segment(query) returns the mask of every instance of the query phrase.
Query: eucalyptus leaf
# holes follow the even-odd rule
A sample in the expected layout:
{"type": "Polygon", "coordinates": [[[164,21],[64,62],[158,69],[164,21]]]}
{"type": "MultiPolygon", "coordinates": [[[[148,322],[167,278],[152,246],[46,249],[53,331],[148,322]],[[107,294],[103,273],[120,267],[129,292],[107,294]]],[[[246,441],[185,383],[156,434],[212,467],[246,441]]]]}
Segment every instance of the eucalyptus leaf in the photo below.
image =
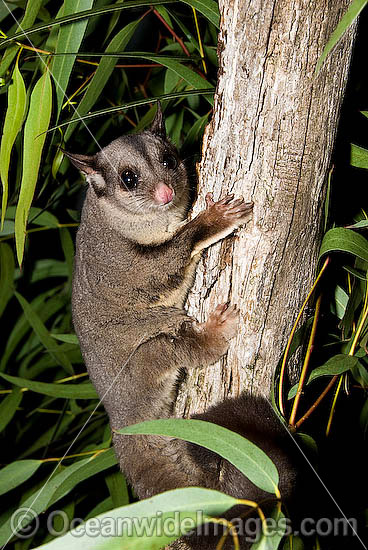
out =
{"type": "MultiPolygon", "coordinates": [[[[188,96],[207,95],[213,96],[214,92],[214,88],[210,88],[206,89],[198,89],[188,90],[167,94],[163,94],[159,96],[141,99],[129,102],[125,104],[92,112],[79,118],[71,119],[47,130],[50,132],[58,128],[61,128],[77,122],[89,120],[100,116],[109,115],[113,113],[148,104],[171,99],[183,98],[188,96]]],[[[208,101],[212,103],[212,100],[208,101]]]]}
{"type": "Polygon", "coordinates": [[[90,550],[148,550],[159,549],[209,519],[206,517],[221,515],[237,503],[237,499],[212,490],[191,487],[169,491],[127,506],[121,507],[104,514],[88,520],[80,527],[46,545],[39,546],[36,550],[77,550],[85,543],[90,550]],[[104,535],[103,526],[111,525],[112,529],[108,536],[104,535]],[[93,536],[87,536],[93,531],[93,536]]]}
{"type": "MultiPolygon", "coordinates": [[[[22,509],[31,508],[33,514],[25,517],[21,527],[25,527],[31,521],[32,517],[39,515],[60,499],[67,494],[79,483],[116,464],[116,458],[112,449],[99,454],[97,456],[78,461],[60,471],[58,469],[58,465],[54,470],[54,475],[48,477],[43,485],[22,502],[22,509]]],[[[20,530],[21,524],[19,517],[17,526],[13,525],[11,519],[4,524],[0,529],[0,544],[5,544],[10,536],[15,534],[20,530]]],[[[53,544],[54,541],[43,547],[47,548],[53,544]]],[[[58,541],[62,540],[62,537],[55,540],[58,541]]],[[[79,543],[77,538],[74,543],[79,543]]]]}
{"type": "Polygon", "coordinates": [[[17,487],[32,476],[37,470],[42,463],[42,460],[20,460],[12,463],[4,467],[0,471],[0,495],[1,495],[17,487]]]}
{"type": "Polygon", "coordinates": [[[360,220],[360,221],[352,225],[349,225],[348,228],[351,229],[357,229],[364,228],[368,227],[368,220],[366,219],[362,220],[360,220]]]}
{"type": "Polygon", "coordinates": [[[1,377],[11,383],[22,388],[26,388],[32,391],[46,395],[59,398],[76,399],[96,399],[98,398],[95,390],[91,383],[73,384],[74,385],[46,383],[35,381],[0,373],[0,377],[1,377]]]}
{"type": "Polygon", "coordinates": [[[322,242],[319,254],[319,258],[320,260],[323,256],[332,252],[345,252],[356,256],[368,262],[368,241],[361,235],[350,229],[343,228],[334,228],[328,231],[325,235],[322,242]]]}
{"type": "Polygon", "coordinates": [[[310,376],[308,380],[308,384],[317,378],[321,376],[333,376],[336,374],[342,374],[342,373],[352,369],[358,362],[358,358],[349,355],[339,354],[340,355],[335,355],[328,360],[325,364],[318,367],[312,371],[310,376]]]}
{"type": "Polygon", "coordinates": [[[60,229],[60,238],[63,251],[68,271],[69,281],[71,285],[72,278],[73,274],[74,254],[74,246],[72,238],[68,228],[64,227],[60,229]]]}
{"type": "MultiPolygon", "coordinates": [[[[178,0],[128,0],[121,4],[116,4],[105,6],[99,8],[64,16],[60,18],[26,28],[9,36],[0,43],[0,48],[7,46],[12,42],[20,39],[25,36],[29,37],[42,31],[49,30],[55,26],[71,23],[90,17],[94,17],[127,9],[145,6],[169,4],[176,2],[178,0]]],[[[181,0],[185,3],[196,8],[201,13],[211,22],[217,26],[219,22],[218,8],[215,0],[181,0]]]]}
{"type": "Polygon", "coordinates": [[[349,298],[348,294],[345,291],[341,286],[337,285],[335,289],[335,295],[334,293],[335,301],[334,305],[335,307],[335,313],[339,319],[343,319],[348,304],[349,298]]]}
{"type": "MultiPolygon", "coordinates": [[[[56,120],[58,120],[63,103],[72,69],[77,55],[72,56],[62,56],[54,58],[51,71],[55,84],[57,101],[57,105],[56,120]]],[[[55,53],[59,53],[78,52],[88,23],[88,19],[84,19],[77,22],[61,26],[59,30],[55,53]]],[[[79,12],[90,10],[93,5],[93,0],[64,0],[64,5],[63,16],[73,15],[79,12]]]]}
{"type": "Polygon", "coordinates": [[[361,168],[368,169],[368,150],[356,145],[352,144],[351,147],[351,151],[350,164],[355,167],[361,168]]]}
{"type": "MultiPolygon", "coordinates": [[[[87,114],[93,106],[97,100],[113,71],[116,63],[116,59],[107,57],[102,57],[97,69],[82,98],[75,110],[72,119],[79,118],[87,114]]],[[[123,52],[139,23],[139,19],[130,23],[120,30],[107,46],[106,53],[113,51],[119,51],[123,52]]],[[[69,125],[65,134],[65,140],[67,142],[76,126],[69,125]]]]}
{"type": "Polygon", "coordinates": [[[44,146],[46,135],[45,133],[50,123],[52,103],[52,88],[49,70],[46,71],[36,84],[31,94],[30,105],[24,131],[23,169],[21,185],[15,219],[15,228],[17,257],[20,266],[22,264],[24,249],[26,228],[28,216],[36,186],[41,159],[42,151],[44,146]]]}
{"type": "Polygon", "coordinates": [[[115,508],[123,506],[129,504],[129,494],[126,480],[121,472],[117,471],[118,472],[112,472],[106,475],[105,480],[107,486],[113,503],[113,507],[115,508]]]}
{"type": "Polygon", "coordinates": [[[258,541],[251,545],[251,550],[277,550],[278,547],[286,532],[286,527],[285,516],[279,507],[276,507],[272,512],[271,516],[267,524],[267,528],[263,529],[260,537],[258,541]]]}
{"type": "Polygon", "coordinates": [[[367,279],[367,272],[363,272],[353,268],[349,266],[342,266],[344,267],[342,268],[355,277],[361,280],[366,281],[367,279]]]}
{"type": "MultiPolygon", "coordinates": [[[[51,289],[35,297],[30,304],[32,309],[36,311],[42,322],[44,322],[61,308],[66,302],[59,296],[55,296],[55,290],[51,289]]],[[[9,359],[17,348],[20,343],[31,327],[24,313],[16,322],[13,327],[7,340],[0,363],[0,371],[4,370],[9,359]]],[[[26,344],[22,347],[26,347],[26,344]]]]}
{"type": "MultiPolygon", "coordinates": [[[[29,0],[26,2],[25,11],[22,19],[20,22],[16,21],[16,23],[19,29],[23,29],[32,26],[37,17],[42,5],[44,0],[29,0]]],[[[7,49],[2,58],[0,65],[0,76],[3,76],[6,72],[16,56],[19,50],[19,45],[12,45],[7,49]]],[[[13,7],[6,2],[2,2],[2,7],[7,9],[10,14],[13,8],[13,7]]]]}
{"type": "Polygon", "coordinates": [[[46,327],[37,313],[22,295],[16,292],[15,294],[23,309],[26,318],[46,350],[54,356],[65,369],[68,373],[73,374],[74,370],[72,364],[64,353],[57,351],[57,345],[54,340],[50,335],[46,327]]]}
{"type": "Polygon", "coordinates": [[[64,261],[57,260],[44,258],[37,261],[35,265],[35,268],[32,273],[30,282],[34,283],[50,277],[57,277],[66,278],[68,275],[68,267],[64,261]]]}
{"type": "Polygon", "coordinates": [[[171,437],[175,437],[204,447],[220,455],[236,467],[258,487],[268,492],[276,493],[279,480],[277,469],[269,457],[254,444],[238,434],[212,423],[195,419],[179,419],[178,418],[147,421],[115,431],[123,435],[144,434],[154,434],[171,437]]]}
{"type": "MultiPolygon", "coordinates": [[[[339,354],[332,357],[324,364],[317,368],[312,371],[308,379],[307,385],[316,379],[325,376],[330,376],[339,375],[349,370],[353,369],[358,362],[358,357],[351,356],[343,354],[339,354]]],[[[297,391],[298,383],[291,388],[288,395],[288,399],[295,397],[297,391]]]]}
{"type": "Polygon", "coordinates": [[[8,196],[8,176],[11,153],[16,138],[22,126],[26,108],[26,90],[23,78],[19,70],[18,61],[13,69],[12,80],[8,92],[8,106],[5,117],[1,142],[0,157],[0,174],[3,192],[2,197],[1,230],[3,229],[5,214],[7,208],[8,196]]]}
{"type": "Polygon", "coordinates": [[[327,56],[340,40],[347,30],[353,23],[367,4],[368,0],[353,0],[349,6],[346,12],[339,22],[336,28],[333,32],[320,57],[317,64],[316,69],[316,73],[318,73],[324,62],[327,56]]]}
{"type": "Polygon", "coordinates": [[[0,434],[12,419],[16,412],[17,408],[21,402],[23,394],[19,388],[15,388],[7,395],[3,398],[0,404],[0,434]]]}
{"type": "Polygon", "coordinates": [[[74,334],[49,334],[55,339],[65,343],[76,345],[80,344],[79,343],[77,336],[74,334]]]}

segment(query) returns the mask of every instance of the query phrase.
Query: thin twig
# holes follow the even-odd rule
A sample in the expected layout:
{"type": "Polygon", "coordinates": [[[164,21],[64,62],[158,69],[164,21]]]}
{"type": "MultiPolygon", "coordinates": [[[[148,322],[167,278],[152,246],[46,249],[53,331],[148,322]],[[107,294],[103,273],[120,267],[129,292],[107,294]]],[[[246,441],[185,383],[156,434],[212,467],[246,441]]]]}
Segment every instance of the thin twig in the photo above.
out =
{"type": "Polygon", "coordinates": [[[177,41],[186,55],[190,57],[190,54],[183,41],[168,24],[165,20],[155,8],[154,7],[153,12],[167,29],[170,33],[177,41]]]}
{"type": "Polygon", "coordinates": [[[294,427],[299,428],[302,423],[309,418],[309,417],[321,402],[334,385],[338,377],[339,376],[335,375],[318,398],[303,416],[296,423],[294,427]]]}
{"type": "Polygon", "coordinates": [[[307,375],[309,363],[316,332],[320,309],[322,295],[319,295],[316,304],[315,311],[312,328],[304,361],[302,371],[300,378],[296,395],[294,401],[289,421],[289,426],[293,428],[295,427],[295,420],[298,407],[307,375]]]}
{"type": "Polygon", "coordinates": [[[283,402],[283,382],[285,374],[286,368],[286,364],[291,345],[300,319],[307,304],[315,289],[327,266],[329,262],[329,256],[327,258],[305,300],[299,312],[289,337],[287,345],[284,354],[280,372],[280,377],[278,390],[279,398],[279,408],[282,415],[285,416],[285,412],[283,402]]]}

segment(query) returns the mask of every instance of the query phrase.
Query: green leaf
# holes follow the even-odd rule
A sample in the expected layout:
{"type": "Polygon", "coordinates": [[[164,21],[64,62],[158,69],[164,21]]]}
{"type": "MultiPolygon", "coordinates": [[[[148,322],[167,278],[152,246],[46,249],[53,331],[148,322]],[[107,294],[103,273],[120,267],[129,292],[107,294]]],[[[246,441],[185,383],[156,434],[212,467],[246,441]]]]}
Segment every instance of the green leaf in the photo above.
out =
{"type": "Polygon", "coordinates": [[[50,506],[70,492],[77,484],[95,475],[100,472],[117,465],[117,459],[113,447],[105,451],[100,452],[96,455],[80,461],[67,468],[56,477],[60,477],[62,481],[58,480],[57,488],[53,493],[49,501],[48,506],[50,506]]]}
{"type": "MultiPolygon", "coordinates": [[[[19,24],[17,21],[18,29],[23,29],[32,26],[39,12],[43,2],[43,0],[28,0],[26,4],[26,8],[22,19],[19,24]]],[[[0,65],[0,77],[4,75],[7,71],[12,62],[18,53],[19,47],[18,45],[13,45],[7,49],[2,58],[0,65]]],[[[7,7],[9,14],[12,8],[4,2],[3,1],[2,5],[7,7]]]]}
{"type": "MultiPolygon", "coordinates": [[[[55,289],[52,289],[38,295],[31,303],[32,309],[37,312],[42,321],[44,322],[58,311],[65,305],[65,301],[58,295],[55,296],[55,289]]],[[[0,371],[4,370],[10,357],[16,349],[18,345],[30,329],[30,325],[24,313],[17,321],[13,327],[6,343],[5,349],[1,358],[0,365],[0,371]]]]}
{"type": "MultiPolygon", "coordinates": [[[[362,387],[363,388],[368,388],[368,374],[367,367],[362,364],[359,361],[356,366],[352,369],[352,374],[354,378],[362,387]]],[[[362,357],[366,357],[366,351],[361,348],[360,349],[356,354],[357,356],[361,355],[362,357]]]]}
{"type": "Polygon", "coordinates": [[[368,262],[368,241],[361,235],[349,229],[343,228],[334,228],[328,231],[325,235],[322,242],[319,254],[319,260],[326,254],[337,251],[350,253],[368,262]]]}
{"type": "Polygon", "coordinates": [[[6,306],[14,291],[14,278],[15,264],[14,259],[13,252],[10,246],[6,243],[0,243],[0,316],[1,316],[6,307],[6,306]]]}
{"type": "Polygon", "coordinates": [[[158,550],[205,521],[208,520],[207,516],[217,516],[223,514],[237,503],[237,499],[212,490],[191,487],[169,491],[127,506],[110,511],[84,523],[82,529],[78,528],[48,544],[40,546],[37,550],[78,550],[84,545],[90,550],[158,550]],[[106,536],[103,529],[95,529],[93,537],[87,536],[96,525],[107,525],[107,523],[112,526],[120,525],[120,529],[113,531],[110,536],[106,536]]]}
{"type": "Polygon", "coordinates": [[[74,253],[74,247],[72,238],[68,229],[64,227],[65,228],[60,228],[60,237],[63,251],[68,271],[70,283],[73,275],[74,253]]]}
{"type": "MultiPolygon", "coordinates": [[[[51,71],[55,84],[57,100],[57,110],[55,119],[58,120],[63,103],[70,76],[76,58],[76,54],[72,56],[60,56],[54,58],[51,71]]],[[[55,53],[61,53],[78,52],[86,29],[88,18],[75,23],[61,26],[59,30],[55,53]]],[[[93,4],[93,0],[64,0],[64,10],[63,15],[67,16],[91,9],[93,4]]]]}
{"type": "Polygon", "coordinates": [[[4,3],[1,3],[0,6],[0,21],[3,21],[9,14],[10,13],[16,9],[17,9],[17,6],[15,5],[8,5],[4,3]]]}
{"type": "Polygon", "coordinates": [[[319,59],[316,68],[316,73],[318,73],[330,51],[331,51],[340,40],[346,31],[352,24],[356,20],[360,13],[367,4],[368,0],[353,0],[348,9],[344,15],[339,22],[335,30],[334,30],[319,59]]]}
{"type": "Polygon", "coordinates": [[[351,145],[351,149],[350,164],[355,167],[361,168],[368,169],[368,150],[356,145],[352,144],[351,145]]]}
{"type": "MultiPolygon", "coordinates": [[[[94,75],[86,91],[76,109],[72,117],[72,119],[78,118],[88,113],[95,103],[113,71],[117,60],[115,58],[103,57],[100,62],[94,75]]],[[[120,30],[107,46],[106,53],[116,51],[123,51],[131,38],[139,23],[139,20],[130,23],[120,30]]],[[[65,134],[65,142],[69,139],[75,127],[69,126],[65,134]]]]}
{"type": "Polygon", "coordinates": [[[169,93],[177,89],[178,81],[179,83],[180,78],[177,74],[168,69],[165,73],[164,84],[164,93],[169,93]]]}
{"type": "Polygon", "coordinates": [[[144,422],[115,431],[123,435],[142,434],[154,434],[182,439],[209,449],[227,460],[237,468],[258,487],[273,494],[277,488],[279,479],[276,467],[266,454],[254,444],[243,437],[221,426],[205,421],[193,419],[165,419],[144,422]]]}
{"type": "MultiPolygon", "coordinates": [[[[74,22],[89,17],[94,17],[127,9],[134,8],[138,8],[144,6],[152,6],[166,4],[171,4],[178,0],[129,0],[121,4],[115,4],[70,15],[65,16],[26,28],[23,24],[23,30],[10,35],[6,39],[1,42],[0,47],[1,48],[16,40],[18,40],[25,36],[29,37],[42,31],[47,31],[55,26],[74,22]]],[[[184,3],[194,7],[210,21],[218,27],[219,16],[217,4],[212,0],[182,0],[184,3]]]]}
{"type": "Polygon", "coordinates": [[[362,220],[360,220],[360,221],[352,225],[349,225],[348,228],[351,229],[355,229],[364,228],[368,227],[368,220],[366,219],[362,220]]]}
{"type": "Polygon", "coordinates": [[[36,262],[34,269],[31,276],[31,283],[32,283],[51,277],[60,277],[64,278],[68,276],[68,268],[65,262],[57,260],[44,258],[46,259],[41,259],[36,262]]]}
{"type": "Polygon", "coordinates": [[[46,136],[45,132],[48,128],[51,116],[52,100],[52,89],[49,71],[47,69],[43,76],[39,79],[34,88],[31,97],[29,110],[24,131],[23,169],[21,186],[15,219],[15,230],[17,254],[19,265],[22,263],[24,248],[26,228],[29,210],[31,205],[36,185],[42,152],[46,136]]]}
{"type": "Polygon", "coordinates": [[[158,6],[157,5],[156,10],[171,28],[173,28],[173,25],[169,14],[167,9],[163,6],[158,6]]]}
{"type": "Polygon", "coordinates": [[[53,397],[72,399],[97,399],[98,397],[94,388],[91,383],[87,382],[88,383],[76,384],[72,385],[47,383],[29,380],[24,378],[8,375],[0,372],[0,376],[11,383],[22,388],[27,388],[32,391],[53,397]]]}
{"type": "MultiPolygon", "coordinates": [[[[188,84],[199,90],[202,89],[211,89],[213,88],[212,84],[192,70],[180,63],[171,59],[170,57],[161,57],[159,63],[168,68],[180,78],[181,78],[188,84]]],[[[205,96],[209,103],[213,106],[213,100],[212,96],[205,96]]],[[[148,55],[142,55],[143,58],[149,60],[153,61],[152,57],[148,55]]]]}
{"type": "Polygon", "coordinates": [[[212,24],[218,28],[220,28],[220,19],[218,5],[216,1],[210,0],[181,0],[185,3],[193,7],[208,19],[212,24]]]}
{"type": "Polygon", "coordinates": [[[0,495],[4,494],[18,486],[31,477],[36,471],[43,462],[39,460],[20,460],[12,463],[6,466],[0,470],[0,495]]]}
{"type": "Polygon", "coordinates": [[[251,550],[277,550],[281,541],[285,534],[287,525],[285,516],[277,506],[272,512],[271,517],[267,519],[267,527],[266,532],[262,528],[262,532],[259,540],[251,546],[251,550]]]}
{"type": "Polygon", "coordinates": [[[5,214],[7,208],[8,196],[8,176],[11,153],[15,140],[22,126],[26,108],[26,91],[24,81],[16,62],[12,76],[12,81],[9,87],[8,94],[8,107],[6,112],[0,151],[0,174],[3,192],[2,199],[1,230],[3,229],[5,214]]]}
{"type": "Polygon", "coordinates": [[[183,149],[194,144],[198,137],[202,135],[205,127],[208,122],[208,114],[205,114],[205,115],[199,118],[193,125],[189,131],[184,141],[183,145],[183,149]]]}
{"type": "Polygon", "coordinates": [[[313,370],[308,380],[308,384],[314,380],[322,376],[332,376],[342,374],[342,373],[352,369],[358,362],[358,358],[356,357],[343,354],[339,354],[332,357],[323,365],[313,370]]]}
{"type": "Polygon", "coordinates": [[[40,226],[45,227],[55,227],[55,228],[59,226],[59,222],[55,215],[54,215],[49,212],[35,207],[31,207],[29,215],[29,223],[40,226]]]}
{"type": "Polygon", "coordinates": [[[24,312],[26,318],[46,350],[60,363],[69,374],[74,374],[74,370],[72,364],[64,353],[60,351],[57,351],[57,345],[39,316],[26,299],[16,292],[14,292],[24,312]]]}
{"type": "MultiPolygon", "coordinates": [[[[81,460],[65,468],[60,472],[53,476],[48,478],[46,483],[29,496],[26,500],[22,502],[22,508],[31,508],[33,513],[38,515],[46,510],[53,504],[67,494],[79,483],[116,464],[116,458],[112,448],[107,451],[101,453],[94,457],[81,460]]],[[[0,544],[2,545],[7,542],[8,538],[20,530],[20,518],[18,518],[18,529],[13,525],[11,519],[6,522],[0,529],[0,544]]],[[[21,526],[24,527],[30,522],[31,518],[28,514],[21,526]]],[[[54,541],[43,547],[48,547],[52,545],[54,541]]],[[[74,542],[78,545],[78,538],[74,542]]],[[[55,540],[62,540],[60,538],[55,540]]]]}
{"type": "Polygon", "coordinates": [[[5,219],[4,225],[2,230],[0,233],[1,237],[2,236],[14,235],[15,227],[14,221],[5,219]]]}
{"type": "Polygon", "coordinates": [[[178,148],[180,147],[180,138],[183,125],[184,111],[182,108],[178,113],[174,113],[166,119],[166,124],[168,129],[168,133],[173,144],[178,148]]]}
{"type": "Polygon", "coordinates": [[[127,110],[127,109],[165,100],[181,98],[188,96],[199,95],[213,95],[214,91],[214,87],[210,89],[206,89],[186,90],[181,92],[177,92],[169,94],[163,94],[159,96],[132,101],[125,104],[95,111],[79,118],[71,119],[47,130],[50,132],[54,130],[77,122],[89,120],[99,116],[109,115],[115,112],[127,110]]]}
{"type": "Polygon", "coordinates": [[[338,285],[337,285],[335,289],[335,304],[334,302],[336,316],[341,320],[344,316],[349,299],[349,295],[345,292],[343,288],[338,285]]]}
{"type": "Polygon", "coordinates": [[[347,272],[351,274],[358,279],[366,281],[367,279],[367,272],[363,272],[359,270],[353,268],[349,266],[343,266],[343,269],[347,271],[347,272]]]}
{"type": "Polygon", "coordinates": [[[122,473],[120,471],[116,472],[112,472],[105,477],[105,481],[112,499],[114,509],[115,508],[119,507],[129,504],[129,496],[127,484],[125,479],[122,473]]]}
{"type": "Polygon", "coordinates": [[[306,449],[308,451],[308,455],[314,457],[316,457],[315,458],[317,462],[318,456],[318,446],[315,440],[308,434],[302,432],[298,432],[294,435],[296,435],[296,439],[301,443],[302,449],[306,449]]]}
{"type": "Polygon", "coordinates": [[[79,343],[77,336],[74,334],[50,334],[51,336],[57,340],[61,341],[65,343],[78,345],[79,343]]]}
{"type": "Polygon", "coordinates": [[[23,397],[23,393],[16,387],[12,392],[3,399],[0,404],[0,433],[2,432],[11,420],[16,412],[19,405],[23,397]]]}
{"type": "MultiPolygon", "coordinates": [[[[177,79],[181,79],[188,84],[199,90],[204,89],[213,89],[213,85],[197,73],[176,60],[173,56],[168,56],[151,54],[147,52],[138,52],[130,53],[130,52],[119,55],[119,57],[130,58],[138,58],[160,63],[161,65],[170,69],[177,79]]],[[[213,103],[212,98],[205,97],[212,105],[213,103]]],[[[113,60],[117,53],[110,53],[113,60]]],[[[109,56],[102,59],[108,60],[109,56]]],[[[180,55],[179,60],[183,59],[180,55]]],[[[187,58],[183,58],[186,62],[187,58]]]]}
{"type": "MultiPolygon", "coordinates": [[[[337,354],[329,359],[326,363],[312,371],[307,382],[307,385],[316,379],[323,376],[332,376],[341,374],[347,371],[352,369],[358,362],[358,357],[351,356],[343,354],[337,354]]],[[[288,399],[292,399],[297,394],[298,384],[295,384],[290,390],[288,394],[288,399]]]]}

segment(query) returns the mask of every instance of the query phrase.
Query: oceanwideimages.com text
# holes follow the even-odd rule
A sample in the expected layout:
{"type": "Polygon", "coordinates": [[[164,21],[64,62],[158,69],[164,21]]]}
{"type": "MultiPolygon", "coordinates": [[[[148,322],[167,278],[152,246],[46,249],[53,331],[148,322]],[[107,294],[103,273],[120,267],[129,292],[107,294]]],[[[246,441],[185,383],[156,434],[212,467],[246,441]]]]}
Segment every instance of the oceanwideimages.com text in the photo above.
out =
{"type": "MultiPolygon", "coordinates": [[[[194,516],[186,517],[176,511],[169,515],[159,512],[149,517],[113,517],[93,518],[85,521],[80,518],[70,519],[63,510],[56,510],[48,514],[46,522],[42,520],[42,527],[47,529],[48,533],[53,536],[61,536],[70,531],[72,536],[78,538],[84,537],[93,538],[101,537],[105,538],[114,537],[156,537],[160,536],[179,537],[184,533],[195,532],[198,536],[221,535],[228,532],[228,526],[220,523],[211,523],[206,521],[204,513],[199,510],[194,516]]],[[[316,520],[312,518],[304,518],[297,527],[289,518],[282,517],[277,520],[268,517],[263,524],[259,517],[231,519],[232,533],[244,538],[249,542],[257,542],[263,533],[267,536],[286,536],[290,535],[308,537],[316,535],[320,537],[331,536],[349,536],[357,532],[357,520],[353,518],[320,518],[316,520]]],[[[35,535],[40,527],[40,520],[37,514],[30,509],[20,508],[12,515],[11,523],[12,533],[21,539],[26,539],[35,535]]]]}

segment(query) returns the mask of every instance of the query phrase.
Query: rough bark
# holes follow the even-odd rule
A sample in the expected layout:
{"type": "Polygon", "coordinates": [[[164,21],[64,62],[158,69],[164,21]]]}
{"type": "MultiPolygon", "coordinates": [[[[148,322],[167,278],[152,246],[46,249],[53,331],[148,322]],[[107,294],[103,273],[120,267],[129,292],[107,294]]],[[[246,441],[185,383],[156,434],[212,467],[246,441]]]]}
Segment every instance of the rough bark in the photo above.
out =
{"type": "Polygon", "coordinates": [[[227,356],[214,366],[190,373],[179,391],[176,406],[177,413],[185,415],[202,410],[229,395],[236,396],[245,391],[268,396],[272,376],[302,302],[313,281],[320,241],[326,178],[330,163],[342,99],[345,89],[355,31],[353,26],[329,58],[317,77],[314,73],[316,63],[331,33],[349,4],[349,0],[233,0],[220,0],[221,26],[219,38],[219,77],[212,120],[205,133],[202,158],[199,171],[199,196],[194,212],[203,208],[205,193],[211,191],[216,199],[229,191],[255,202],[253,221],[234,236],[208,250],[198,268],[195,284],[188,300],[190,314],[201,320],[206,319],[217,303],[229,300],[240,305],[241,322],[237,338],[233,340],[227,356]]]}

